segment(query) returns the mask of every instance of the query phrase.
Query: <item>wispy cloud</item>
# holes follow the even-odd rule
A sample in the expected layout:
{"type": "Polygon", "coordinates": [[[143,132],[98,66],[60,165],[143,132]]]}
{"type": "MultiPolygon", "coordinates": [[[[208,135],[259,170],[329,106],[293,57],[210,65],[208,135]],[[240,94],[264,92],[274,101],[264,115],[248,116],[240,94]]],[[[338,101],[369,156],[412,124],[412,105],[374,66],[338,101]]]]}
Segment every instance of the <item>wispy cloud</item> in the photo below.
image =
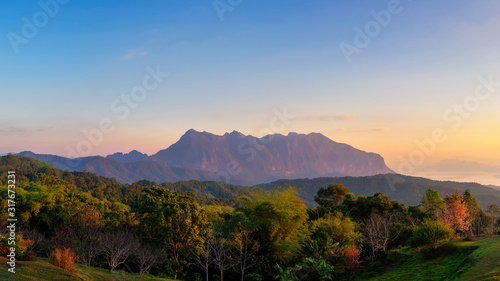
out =
{"type": "Polygon", "coordinates": [[[311,116],[306,116],[305,118],[306,120],[315,121],[353,121],[358,120],[358,117],[350,115],[313,115],[311,116]]]}
{"type": "Polygon", "coordinates": [[[147,52],[140,49],[135,49],[137,50],[129,50],[126,54],[121,57],[122,60],[129,60],[135,57],[142,56],[148,55],[147,54],[147,52]]]}
{"type": "Polygon", "coordinates": [[[0,129],[0,132],[6,132],[13,133],[32,132],[36,131],[39,132],[43,131],[47,131],[53,128],[53,126],[45,127],[24,127],[26,128],[16,127],[11,126],[9,127],[4,129],[0,129]]]}
{"type": "Polygon", "coordinates": [[[333,131],[338,133],[341,132],[382,132],[389,131],[389,129],[387,128],[376,128],[360,129],[356,129],[341,127],[343,128],[338,128],[333,130],[333,131]]]}

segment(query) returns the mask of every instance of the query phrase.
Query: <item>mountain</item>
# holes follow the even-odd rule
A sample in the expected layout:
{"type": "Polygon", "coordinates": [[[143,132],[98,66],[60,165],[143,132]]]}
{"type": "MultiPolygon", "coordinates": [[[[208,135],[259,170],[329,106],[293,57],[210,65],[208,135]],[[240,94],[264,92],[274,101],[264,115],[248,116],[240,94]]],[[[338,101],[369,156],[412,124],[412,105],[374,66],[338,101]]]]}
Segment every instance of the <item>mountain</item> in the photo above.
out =
{"type": "Polygon", "coordinates": [[[327,177],[311,179],[280,180],[266,184],[258,185],[254,187],[269,190],[279,186],[292,186],[298,189],[299,195],[309,207],[315,206],[314,197],[319,189],[333,183],[341,183],[348,188],[356,197],[361,196],[370,196],[378,192],[385,194],[390,198],[408,206],[411,205],[419,205],[422,197],[427,189],[432,189],[437,190],[442,198],[445,198],[446,194],[451,194],[457,190],[461,193],[468,189],[484,210],[491,204],[495,204],[500,206],[500,190],[476,183],[464,183],[449,181],[437,181],[424,178],[407,176],[395,174],[387,174],[362,177],[327,177]]]}
{"type": "Polygon", "coordinates": [[[136,162],[145,160],[149,156],[136,150],[132,151],[124,154],[125,153],[118,152],[111,155],[107,155],[106,158],[109,159],[121,162],[136,162]]]}
{"type": "Polygon", "coordinates": [[[171,182],[185,180],[208,180],[248,186],[280,179],[309,178],[332,176],[365,176],[392,173],[380,155],[359,150],[349,145],[335,142],[318,133],[304,134],[291,133],[286,136],[279,134],[269,135],[262,138],[247,136],[235,131],[220,136],[205,132],[189,130],[173,145],[150,156],[134,150],[129,153],[116,153],[105,157],[95,156],[72,159],[53,155],[37,154],[30,152],[22,152],[17,155],[30,157],[66,170],[95,172],[99,175],[114,178],[123,183],[132,183],[143,179],[158,182],[171,182]]]}
{"type": "Polygon", "coordinates": [[[131,183],[146,179],[157,182],[171,182],[195,179],[204,180],[209,180],[211,177],[208,172],[184,168],[172,168],[162,163],[156,162],[150,162],[142,161],[129,163],[116,161],[99,156],[95,156],[72,159],[58,156],[42,154],[36,154],[32,152],[26,151],[16,155],[29,157],[51,165],[57,168],[72,171],[83,171],[92,172],[105,177],[113,178],[122,183],[131,183]]]}
{"type": "Polygon", "coordinates": [[[318,133],[304,134],[291,133],[286,136],[279,134],[269,135],[262,138],[257,138],[250,135],[246,136],[236,131],[222,135],[216,135],[206,132],[200,132],[190,129],[178,141],[169,147],[149,157],[148,160],[163,163],[169,166],[209,171],[216,174],[214,180],[220,180],[232,183],[250,185],[284,178],[288,179],[306,177],[335,176],[365,176],[379,174],[392,173],[380,155],[359,150],[349,145],[335,142],[318,133]]]}

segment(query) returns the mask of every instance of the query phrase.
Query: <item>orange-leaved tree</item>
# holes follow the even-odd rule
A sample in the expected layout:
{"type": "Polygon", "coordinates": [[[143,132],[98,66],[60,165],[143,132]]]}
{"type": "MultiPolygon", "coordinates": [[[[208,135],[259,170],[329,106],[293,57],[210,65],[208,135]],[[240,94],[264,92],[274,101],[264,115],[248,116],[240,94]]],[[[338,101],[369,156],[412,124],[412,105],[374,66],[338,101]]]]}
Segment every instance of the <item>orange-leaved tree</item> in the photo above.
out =
{"type": "Polygon", "coordinates": [[[439,215],[438,219],[447,225],[451,227],[458,233],[467,233],[471,226],[471,219],[465,203],[461,195],[457,192],[450,195],[447,195],[445,199],[446,204],[445,206],[439,215]]]}

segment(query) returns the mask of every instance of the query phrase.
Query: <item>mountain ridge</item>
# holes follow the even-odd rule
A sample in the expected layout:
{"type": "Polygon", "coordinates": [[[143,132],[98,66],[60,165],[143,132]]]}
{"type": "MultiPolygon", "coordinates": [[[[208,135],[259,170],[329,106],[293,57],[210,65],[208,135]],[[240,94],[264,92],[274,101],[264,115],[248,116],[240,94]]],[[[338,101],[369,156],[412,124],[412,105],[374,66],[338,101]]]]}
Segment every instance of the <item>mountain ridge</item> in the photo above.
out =
{"type": "Polygon", "coordinates": [[[386,166],[383,156],[375,153],[362,151],[344,143],[338,143],[319,133],[302,134],[291,132],[287,135],[273,134],[259,138],[249,135],[245,135],[235,130],[221,135],[190,129],[173,144],[149,156],[134,150],[128,153],[117,152],[106,156],[91,156],[72,159],[55,155],[34,153],[25,151],[18,154],[31,157],[59,168],[74,171],[90,171],[105,176],[115,178],[122,183],[129,183],[143,179],[155,181],[198,180],[211,180],[249,186],[281,179],[330,176],[364,176],[394,172],[386,166]]]}
{"type": "Polygon", "coordinates": [[[326,176],[353,175],[370,175],[394,172],[385,165],[384,159],[379,154],[363,151],[346,144],[336,142],[319,133],[301,134],[291,132],[287,135],[273,134],[259,138],[236,131],[219,135],[207,132],[199,132],[190,128],[176,143],[150,156],[148,160],[164,163],[170,166],[205,170],[220,174],[222,178],[236,179],[248,184],[267,182],[281,178],[292,178],[326,176]]]}

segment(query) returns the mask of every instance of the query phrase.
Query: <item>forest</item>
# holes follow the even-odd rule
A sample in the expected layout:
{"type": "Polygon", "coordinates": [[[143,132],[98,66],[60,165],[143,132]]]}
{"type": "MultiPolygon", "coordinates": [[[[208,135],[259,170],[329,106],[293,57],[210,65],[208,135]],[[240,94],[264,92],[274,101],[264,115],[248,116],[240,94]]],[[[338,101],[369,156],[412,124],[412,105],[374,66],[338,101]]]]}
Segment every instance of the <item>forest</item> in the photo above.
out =
{"type": "MultiPolygon", "coordinates": [[[[241,189],[226,184],[210,182],[193,182],[157,184],[146,180],[127,185],[92,173],[64,171],[27,157],[9,155],[0,158],[0,223],[5,232],[10,212],[14,211],[17,219],[15,252],[20,260],[34,261],[39,257],[47,258],[57,266],[73,272],[76,263],[111,271],[122,270],[140,275],[186,280],[356,280],[367,278],[371,273],[367,271],[385,259],[389,252],[422,251],[430,258],[438,255],[437,248],[442,242],[458,238],[471,240],[478,236],[498,234],[500,229],[500,209],[495,204],[480,206],[468,190],[451,192],[442,198],[436,190],[427,189],[417,206],[405,206],[381,193],[365,196],[354,195],[342,182],[332,182],[319,189],[314,198],[317,207],[308,208],[298,196],[298,189],[286,186],[266,190],[257,188],[241,189]],[[8,171],[15,171],[15,210],[9,209],[8,171]],[[208,196],[199,191],[206,188],[214,190],[219,196],[208,196]]],[[[3,233],[0,244],[3,257],[10,252],[8,233],[3,233]]]]}

